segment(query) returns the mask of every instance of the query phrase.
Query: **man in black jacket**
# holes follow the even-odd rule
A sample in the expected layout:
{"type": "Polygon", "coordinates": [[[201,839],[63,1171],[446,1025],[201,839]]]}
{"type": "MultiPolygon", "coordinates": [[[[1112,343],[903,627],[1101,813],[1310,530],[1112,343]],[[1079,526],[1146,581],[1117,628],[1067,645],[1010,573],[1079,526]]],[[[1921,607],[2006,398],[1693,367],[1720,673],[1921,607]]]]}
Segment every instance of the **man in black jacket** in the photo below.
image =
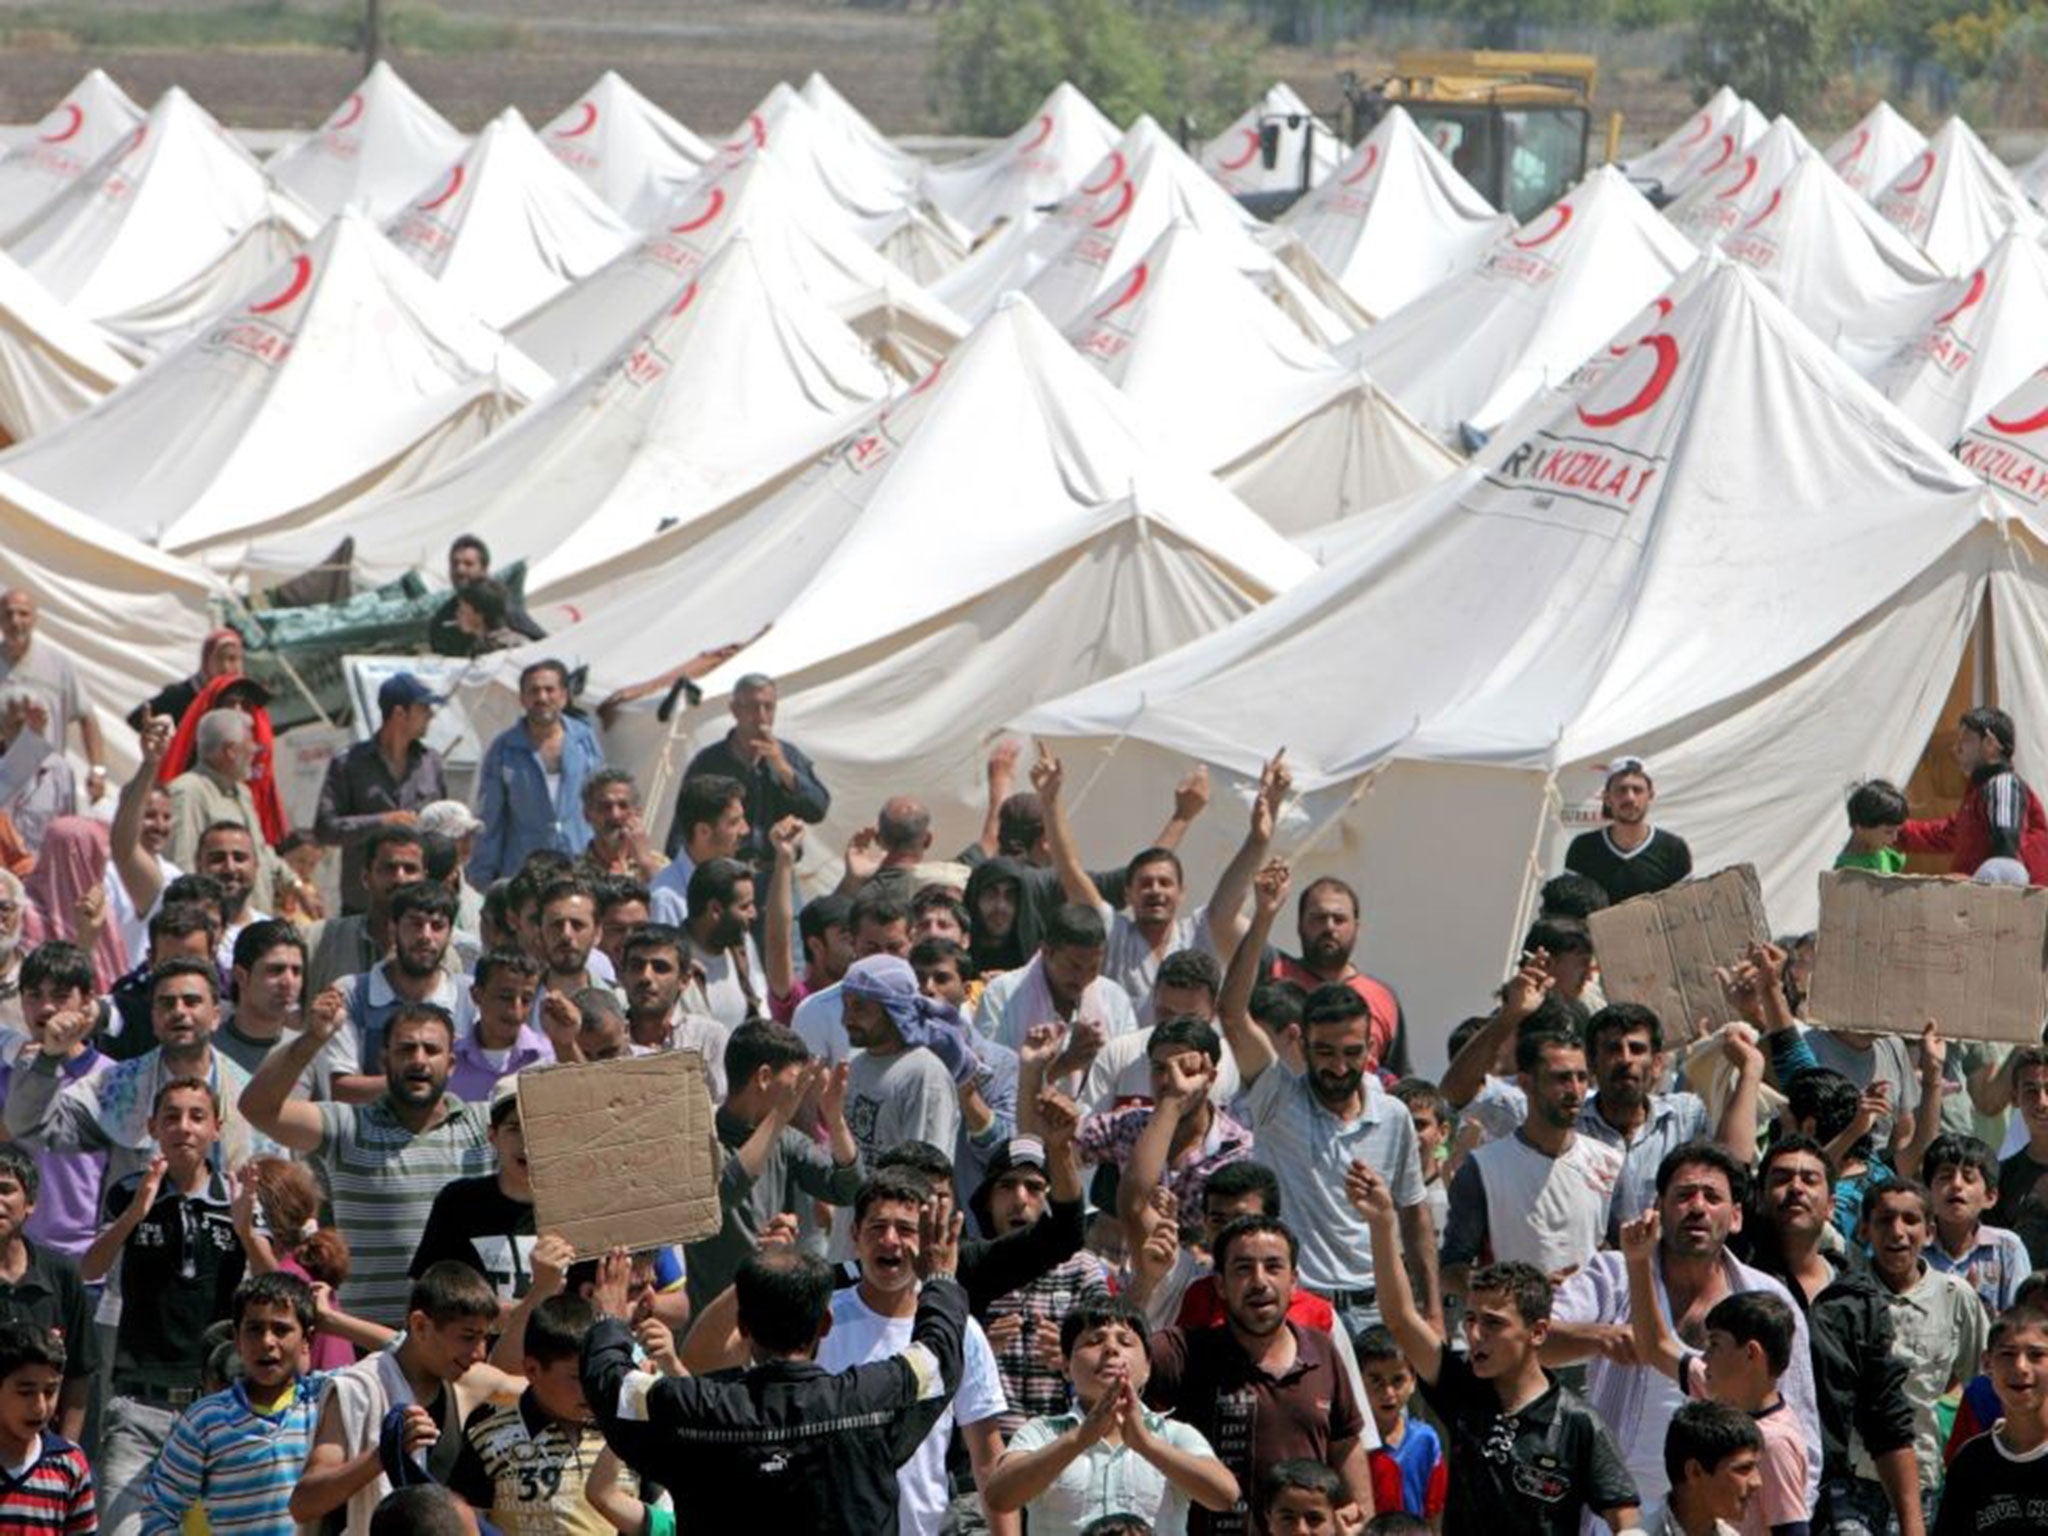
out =
{"type": "Polygon", "coordinates": [[[671,1488],[691,1490],[679,1524],[684,1533],[763,1529],[852,1536],[895,1530],[898,1518],[897,1468],[913,1455],[959,1387],[968,1298],[956,1278],[961,1217],[925,1207],[917,1266],[922,1280],[910,1347],[895,1356],[830,1375],[814,1362],[834,1287],[827,1265],[787,1247],[754,1254],[741,1265],[735,1280],[739,1327],[755,1363],[746,1371],[671,1378],[634,1367],[632,1335],[623,1317],[602,1318],[586,1339],[581,1367],[585,1395],[609,1444],[638,1474],[671,1488]]]}

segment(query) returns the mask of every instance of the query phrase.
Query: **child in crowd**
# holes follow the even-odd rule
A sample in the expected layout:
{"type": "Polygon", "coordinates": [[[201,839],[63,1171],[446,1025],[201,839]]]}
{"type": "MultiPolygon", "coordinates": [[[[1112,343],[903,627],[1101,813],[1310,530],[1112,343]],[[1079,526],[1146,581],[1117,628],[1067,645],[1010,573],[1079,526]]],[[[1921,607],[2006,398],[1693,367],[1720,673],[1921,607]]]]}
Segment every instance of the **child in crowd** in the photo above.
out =
{"type": "Polygon", "coordinates": [[[1460,1475],[1451,1481],[1445,1505],[1445,1528],[1452,1533],[1512,1531],[1573,1536],[1588,1510],[1616,1528],[1640,1506],[1640,1499],[1610,1430],[1578,1395],[1546,1374],[1538,1354],[1549,1330],[1553,1286],[1542,1272],[1524,1263],[1497,1264],[1474,1271],[1467,1287],[1464,1332],[1468,1352],[1459,1357],[1417,1307],[1407,1273],[1392,1193],[1384,1181],[1361,1162],[1351,1163],[1346,1180],[1346,1197],[1371,1229],[1379,1301],[1386,1325],[1416,1373],[1423,1394],[1449,1434],[1460,1475]],[[1532,1500],[1526,1488],[1542,1487],[1544,1500],[1532,1500]]]}
{"type": "Polygon", "coordinates": [[[1415,1377],[1390,1333],[1382,1325],[1366,1329],[1355,1343],[1366,1390],[1365,1394],[1381,1443],[1371,1454],[1375,1508],[1382,1512],[1405,1511],[1440,1523],[1448,1486],[1448,1467],[1434,1427],[1410,1418],[1407,1407],[1415,1389],[1415,1377]]]}
{"type": "Polygon", "coordinates": [[[1435,1231],[1441,1234],[1445,1229],[1448,1216],[1448,1182],[1444,1170],[1451,1130],[1451,1111],[1438,1086],[1424,1078],[1410,1077],[1398,1081],[1391,1092],[1407,1107],[1415,1128],[1425,1187],[1425,1204],[1430,1212],[1435,1231]]]}
{"type": "Polygon", "coordinates": [[[1679,1407],[1667,1428],[1664,1453],[1670,1491],[1665,1513],[1651,1528],[1653,1536],[1730,1536],[1746,1527],[1748,1513],[1761,1486],[1762,1436],[1753,1418],[1733,1408],[1713,1401],[1692,1401],[1679,1407]]]}
{"type": "Polygon", "coordinates": [[[316,1322],[312,1289],[305,1279],[275,1271],[246,1278],[233,1298],[233,1349],[241,1368],[241,1378],[201,1399],[178,1419],[145,1484],[142,1536],[172,1536],[185,1528],[188,1511],[202,1510],[208,1530],[282,1532],[293,1528],[288,1506],[311,1442],[324,1375],[302,1373],[302,1365],[316,1322]]]}
{"type": "Polygon", "coordinates": [[[1671,1328],[1660,1303],[1655,1263],[1661,1217],[1654,1208],[1622,1227],[1620,1239],[1628,1270],[1632,1329],[1638,1358],[1679,1382],[1689,1399],[1709,1399],[1747,1414],[1761,1433],[1760,1487],[1738,1528],[1746,1536],[1809,1536],[1808,1451],[1800,1425],[1779,1391],[1779,1380],[1791,1363],[1796,1328],[1790,1308],[1780,1297],[1759,1290],[1725,1296],[1707,1314],[1705,1352],[1688,1352],[1671,1328]]]}
{"type": "Polygon", "coordinates": [[[0,1531],[83,1533],[96,1529],[95,1476],[83,1450],[54,1431],[66,1360],[63,1346],[56,1336],[21,1321],[0,1322],[0,1531]]]}
{"type": "Polygon", "coordinates": [[[1949,1132],[1934,1139],[1923,1158],[1922,1171],[1932,1196],[1934,1229],[1923,1256],[1931,1267],[1964,1278],[1977,1292],[1989,1316],[1997,1316],[2016,1303],[2020,1286],[2031,1270],[2024,1244],[2016,1233],[1987,1224],[1982,1219],[1998,1200],[1998,1163],[1991,1147],[1976,1136],[1949,1132]]]}
{"type": "Polygon", "coordinates": [[[1306,1458],[1278,1461],[1264,1472],[1259,1491],[1259,1514],[1266,1536],[1354,1536],[1361,1526],[1346,1520],[1357,1512],[1339,1474],[1324,1463],[1306,1458]]]}
{"type": "Polygon", "coordinates": [[[1150,1372],[1145,1315],[1127,1302],[1082,1303],[1070,1309],[1061,1321],[1062,1368],[1073,1389],[1075,1409],[1029,1420],[1015,1433],[987,1485],[986,1504],[996,1514],[1025,1509],[1033,1536],[1076,1536],[1089,1522],[1114,1513],[1136,1513],[1161,1533],[1185,1533],[1190,1503],[1216,1511],[1232,1509],[1239,1497],[1238,1484],[1198,1430],[1145,1408],[1142,1397],[1150,1372]]]}
{"type": "Polygon", "coordinates": [[[1971,1440],[1954,1459],[1932,1528],[1933,1536],[2018,1536],[2041,1531],[2048,1502],[2048,1314],[2022,1306],[2004,1314],[1990,1330],[1986,1353],[2001,1415],[1995,1427],[1971,1440]]]}
{"type": "MultiPolygon", "coordinates": [[[[309,1165],[284,1158],[265,1156],[252,1159],[239,1170],[234,1216],[251,1275],[278,1271],[324,1287],[331,1298],[347,1281],[350,1267],[347,1243],[338,1231],[317,1222],[323,1195],[317,1178],[309,1165]]],[[[309,1339],[310,1368],[319,1372],[340,1369],[356,1360],[356,1345],[324,1323],[309,1339]]],[[[377,1347],[374,1340],[358,1339],[368,1347],[377,1347]]],[[[351,1320],[355,1331],[364,1326],[351,1320]]]]}
{"type": "Polygon", "coordinates": [[[1887,780],[1873,779],[1857,785],[1848,798],[1846,809],[1850,827],[1849,840],[1834,862],[1837,869],[1859,869],[1889,875],[1902,873],[1906,865],[1906,855],[1896,847],[1899,829],[1907,819],[1908,805],[1905,795],[1887,780]]]}
{"type": "MultiPolygon", "coordinates": [[[[1961,1450],[1969,1441],[1990,1430],[2000,1416],[2000,1406],[1995,1385],[1987,1368],[1971,1380],[1963,1390],[1944,1452],[1944,1462],[1951,1466],[1961,1450]]],[[[2048,1272],[2036,1272],[2024,1280],[2017,1289],[2012,1308],[2048,1313],[2048,1272]]]]}

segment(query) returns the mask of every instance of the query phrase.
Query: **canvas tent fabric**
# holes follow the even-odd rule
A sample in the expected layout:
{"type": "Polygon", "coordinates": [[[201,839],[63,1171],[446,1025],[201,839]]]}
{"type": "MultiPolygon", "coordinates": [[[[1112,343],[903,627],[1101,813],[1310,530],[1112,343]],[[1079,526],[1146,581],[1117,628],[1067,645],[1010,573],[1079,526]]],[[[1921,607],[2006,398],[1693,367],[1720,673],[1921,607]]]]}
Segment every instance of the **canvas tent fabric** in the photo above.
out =
{"type": "Polygon", "coordinates": [[[895,143],[884,134],[820,72],[812,71],[798,90],[804,101],[828,122],[850,136],[864,151],[920,184],[926,168],[924,161],[895,143]]]}
{"type": "Polygon", "coordinates": [[[1764,207],[1719,241],[1721,252],[1749,267],[1782,301],[1857,371],[1868,378],[1922,334],[1944,307],[1950,280],[1912,241],[1879,215],[1868,201],[1850,190],[1820,155],[1801,160],[1764,207]]]}
{"type": "MultiPolygon", "coordinates": [[[[1655,181],[1654,190],[1660,202],[1667,204],[1683,196],[1702,181],[1715,177],[1737,163],[1739,156],[1768,130],[1768,120],[1749,102],[1737,98],[1732,107],[1692,149],[1690,155],[1674,173],[1655,181]]],[[[1630,181],[1642,184],[1631,169],[1630,181]]]]}
{"type": "Polygon", "coordinates": [[[671,214],[671,223],[509,328],[514,343],[561,378],[571,377],[605,358],[669,304],[727,239],[743,230],[782,270],[861,334],[885,361],[906,377],[922,376],[967,330],[966,322],[861,241],[783,173],[776,151],[768,148],[696,185],[693,196],[671,214]]]}
{"type": "Polygon", "coordinates": [[[378,582],[411,570],[438,574],[450,540],[465,532],[483,538],[499,560],[528,560],[527,594],[536,601],[578,601],[612,581],[670,561],[706,524],[731,521],[842,438],[899,383],[829,309],[773,267],[775,257],[742,234],[723,244],[677,300],[605,361],[531,409],[487,443],[430,479],[309,526],[258,553],[272,567],[310,563],[345,534],[355,538],[357,575],[378,582]]]}
{"type": "Polygon", "coordinates": [[[469,140],[419,95],[386,61],[378,61],[313,134],[268,161],[270,176],[324,219],[352,206],[379,223],[393,216],[465,154],[469,140]]]}
{"type": "Polygon", "coordinates": [[[2024,509],[2037,524],[2048,514],[2048,366],[2033,372],[1965,431],[1955,450],[1960,461],[1992,486],[2024,509]]]}
{"type": "Polygon", "coordinates": [[[1730,86],[1722,85],[1688,119],[1650,150],[1624,160],[1622,168],[1630,180],[1640,188],[1658,190],[1667,198],[1677,195],[1673,186],[1705,149],[1712,147],[1718,135],[1729,130],[1737,121],[1744,102],[1730,86]]]}
{"type": "Polygon", "coordinates": [[[1175,223],[1111,289],[1107,302],[1087,312],[1066,332],[1078,353],[1104,371],[1191,463],[1203,465],[1278,531],[1294,537],[1446,478],[1460,463],[1356,367],[1347,366],[1307,341],[1287,318],[1189,225],[1175,223]]]}
{"type": "Polygon", "coordinates": [[[1319,186],[1281,216],[1281,226],[1292,231],[1368,314],[1383,318],[1441,282],[1476,265],[1514,222],[1489,204],[1415,126],[1407,112],[1398,105],[1390,108],[1373,130],[1319,186]]]}
{"type": "Polygon", "coordinates": [[[249,228],[213,261],[179,285],[145,302],[102,318],[98,324],[127,350],[145,362],[175,347],[229,308],[276,267],[303,248],[306,232],[295,225],[271,218],[249,228]]]}
{"type": "Polygon", "coordinates": [[[928,166],[921,182],[927,199],[977,236],[1004,220],[1015,223],[1064,200],[1113,148],[1119,136],[1116,128],[1082,92],[1064,81],[1048,95],[1036,113],[1003,142],[959,160],[928,166]]]}
{"type": "Polygon", "coordinates": [[[1886,102],[1881,99],[1855,124],[1823,152],[1828,163],[1850,189],[1866,199],[1872,198],[1895,178],[1904,167],[1927,147],[1927,137],[1886,102]]]}
{"type": "Polygon", "coordinates": [[[73,314],[9,257],[0,252],[0,429],[8,442],[20,442],[53,429],[93,406],[132,376],[136,368],[103,330],[73,314]]]}
{"type": "Polygon", "coordinates": [[[1875,382],[1899,409],[1941,443],[1955,443],[1965,430],[2033,374],[2048,353],[2048,250],[2020,230],[2008,230],[1977,269],[1948,285],[1943,306],[1928,330],[1900,353],[1875,382]]]}
{"type": "Polygon", "coordinates": [[[296,239],[310,235],[316,222],[307,210],[271,183],[258,162],[186,93],[174,86],[161,97],[141,124],[48,203],[8,241],[9,252],[61,301],[85,318],[102,319],[153,301],[209,270],[255,229],[270,223],[296,239]]]}
{"type": "Polygon", "coordinates": [[[1924,149],[1901,170],[1874,199],[1880,213],[1922,247],[1945,272],[1960,277],[1978,265],[2007,228],[2017,226],[2038,239],[2044,226],[2011,173],[1960,117],[1951,117],[1937,130],[1924,149]]]}
{"type": "Polygon", "coordinates": [[[1342,141],[1328,125],[1317,118],[1297,92],[1283,82],[1276,82],[1226,129],[1200,146],[1197,162],[1232,195],[1292,191],[1319,185],[1345,155],[1342,141]],[[1266,160],[1262,131],[1270,126],[1277,142],[1270,166],[1266,160]]]}
{"type": "Polygon", "coordinates": [[[1698,246],[1713,245],[1763,212],[1797,163],[1813,154],[1813,149],[1790,119],[1780,116],[1763,135],[1722,172],[1702,180],[1663,211],[1668,220],[1698,246]]]}
{"type": "Polygon", "coordinates": [[[484,323],[502,328],[604,265],[634,243],[638,233],[551,155],[516,108],[509,108],[487,125],[466,154],[416,197],[386,228],[392,242],[436,278],[484,323]]]}
{"type": "Polygon", "coordinates": [[[2025,193],[2039,208],[2048,209],[2048,147],[2044,149],[2015,172],[2015,178],[2025,193]]]}
{"type": "Polygon", "coordinates": [[[143,110],[101,69],[91,69],[34,127],[33,133],[0,156],[0,232],[14,231],[110,150],[129,137],[144,118],[143,110]]]}
{"type": "MultiPolygon", "coordinates": [[[[1283,742],[1304,800],[1276,850],[1296,856],[1296,884],[1324,871],[1349,875],[1364,898],[1360,963],[1398,986],[1430,1060],[1454,1020],[1485,1009],[1490,986],[1510,971],[1538,881],[1557,869],[1613,754],[1638,751],[1658,766],[1658,820],[1689,838],[1700,869],[1754,862],[1777,927],[1811,926],[1816,882],[1840,843],[1839,785],[1878,771],[1901,777],[1917,758],[1943,706],[1992,569],[2007,561],[2007,515],[1981,484],[1842,364],[1746,271],[1710,254],[1708,269],[1666,313],[1652,306],[1614,337],[1625,354],[1524,438],[1497,441],[1461,475],[1402,507],[1387,528],[1235,626],[1109,682],[1025,712],[1015,726],[1053,739],[1069,757],[1069,780],[1100,780],[1077,817],[1084,838],[1146,772],[1191,754],[1244,783],[1283,742]]],[[[1190,873],[1221,864],[1228,825],[1189,840],[1190,873]]]]}
{"type": "Polygon", "coordinates": [[[626,222],[641,230],[659,223],[675,201],[676,184],[690,180],[714,157],[713,147],[609,69],[576,101],[540,130],[540,137],[556,158],[626,222]]]}
{"type": "Polygon", "coordinates": [[[0,458],[9,475],[114,527],[169,548],[187,549],[321,511],[330,500],[358,497],[384,480],[425,471],[436,457],[460,452],[551,381],[393,249],[360,214],[339,215],[311,246],[281,264],[233,310],[92,410],[0,458]]]}
{"type": "Polygon", "coordinates": [[[1340,350],[1338,356],[1361,366],[1437,436],[1455,444],[1468,429],[1489,433],[1547,383],[1560,381],[1695,258],[1694,247],[1654,211],[1618,170],[1602,166],[1527,225],[1502,237],[1475,270],[1443,283],[1340,350]]]}

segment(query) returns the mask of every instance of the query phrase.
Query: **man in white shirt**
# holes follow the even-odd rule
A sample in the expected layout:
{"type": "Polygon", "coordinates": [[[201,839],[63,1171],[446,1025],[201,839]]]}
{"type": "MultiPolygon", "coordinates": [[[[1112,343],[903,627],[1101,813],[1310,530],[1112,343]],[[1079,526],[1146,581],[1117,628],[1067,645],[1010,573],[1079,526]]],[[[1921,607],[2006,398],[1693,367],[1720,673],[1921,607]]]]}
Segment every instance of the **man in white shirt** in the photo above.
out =
{"type": "Polygon", "coordinates": [[[756,913],[756,887],[753,869],[735,860],[717,858],[697,867],[688,881],[689,912],[682,929],[689,942],[688,960],[693,961],[703,974],[686,989],[687,1006],[712,1016],[730,1030],[752,1020],[766,1018],[767,981],[751,933],[756,913]]]}
{"type": "Polygon", "coordinates": [[[1098,910],[1070,903],[1057,908],[1048,918],[1039,952],[1024,966],[994,978],[984,991],[975,1016],[975,1028],[1014,1050],[1021,1049],[1032,1027],[1042,1024],[1059,1025],[1067,1048],[1053,1075],[1064,1088],[1067,1079],[1085,1073],[1103,1044],[1139,1028],[1130,996],[1102,974],[1107,942],[1106,926],[1098,910]]]}

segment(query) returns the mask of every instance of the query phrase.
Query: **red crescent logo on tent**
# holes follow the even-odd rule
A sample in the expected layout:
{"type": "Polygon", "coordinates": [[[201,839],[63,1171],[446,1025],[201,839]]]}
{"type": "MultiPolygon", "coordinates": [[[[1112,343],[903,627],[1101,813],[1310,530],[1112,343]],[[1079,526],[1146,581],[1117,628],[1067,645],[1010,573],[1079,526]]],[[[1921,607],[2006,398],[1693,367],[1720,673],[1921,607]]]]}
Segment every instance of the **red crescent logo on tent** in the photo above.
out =
{"type": "Polygon", "coordinates": [[[1141,262],[1134,270],[1130,279],[1123,291],[1095,316],[1098,320],[1107,319],[1111,314],[1133,302],[1146,286],[1149,274],[1147,264],[1141,262]]]}
{"type": "Polygon", "coordinates": [[[1901,193],[1910,193],[1919,191],[1925,186],[1936,163],[1936,153],[1932,148],[1921,152],[1919,172],[1912,180],[1897,183],[1894,190],[1901,193]]]}
{"type": "Polygon", "coordinates": [[[1554,224],[1542,233],[1524,238],[1515,236],[1510,242],[1518,248],[1531,249],[1555,239],[1567,226],[1573,217],[1573,211],[1569,202],[1559,202],[1550,212],[1556,216],[1554,224]]]}
{"type": "Polygon", "coordinates": [[[571,138],[583,136],[591,131],[598,121],[599,111],[594,103],[586,101],[579,104],[583,115],[581,121],[574,126],[557,131],[556,137],[571,138]]]}
{"type": "Polygon", "coordinates": [[[2000,433],[2009,436],[2021,436],[2030,434],[2048,425],[2048,406],[2030,415],[2017,420],[2003,419],[1994,415],[1987,416],[1987,424],[2000,433]]]}
{"type": "Polygon", "coordinates": [[[1935,323],[1937,327],[1948,323],[1962,312],[1980,302],[1986,287],[1986,274],[1982,267],[1973,273],[1964,297],[1951,309],[1938,317],[1935,323]]]}
{"type": "Polygon", "coordinates": [[[463,184],[465,176],[465,167],[458,163],[453,169],[446,187],[436,198],[418,205],[421,212],[432,211],[446,204],[457,195],[463,184]]]}
{"type": "Polygon", "coordinates": [[[1219,162],[1224,170],[1238,170],[1249,164],[1261,149],[1261,140],[1258,130],[1250,128],[1240,130],[1247,142],[1247,147],[1236,159],[1219,162]]]}
{"type": "Polygon", "coordinates": [[[765,122],[759,113],[751,113],[746,121],[746,134],[741,138],[725,145],[726,151],[739,152],[748,149],[750,140],[753,147],[761,148],[766,146],[768,138],[765,122]]]}
{"type": "Polygon", "coordinates": [[[273,313],[291,304],[305,291],[311,279],[313,263],[310,255],[300,254],[291,259],[291,274],[284,288],[273,297],[248,305],[248,312],[254,316],[273,313]]]}
{"type": "Polygon", "coordinates": [[[1122,152],[1118,150],[1112,152],[1107,173],[1096,182],[1083,185],[1080,190],[1083,195],[1092,196],[1097,195],[1107,190],[1123,177],[1126,163],[1122,152]]]}
{"type": "Polygon", "coordinates": [[[669,317],[681,315],[691,304],[697,296],[699,284],[694,279],[668,312],[669,317]]]}
{"type": "Polygon", "coordinates": [[[1378,156],[1378,144],[1366,144],[1364,148],[1364,155],[1358,168],[1341,180],[1343,185],[1355,185],[1369,175],[1376,164],[1378,156]]]}
{"type": "Polygon", "coordinates": [[[1758,170],[1757,158],[1754,154],[1745,156],[1742,174],[1734,184],[1716,196],[1723,199],[1736,197],[1747,188],[1754,179],[1758,170]]]}
{"type": "Polygon", "coordinates": [[[1051,114],[1041,114],[1037,120],[1037,130],[1032,138],[1018,146],[1017,154],[1027,154],[1044,144],[1050,137],[1054,130],[1054,120],[1051,114]]]}
{"type": "MultiPolygon", "coordinates": [[[[1657,310],[1657,319],[1654,323],[1660,323],[1669,316],[1673,308],[1673,301],[1667,296],[1661,296],[1654,301],[1653,307],[1657,310]]],[[[1613,345],[1608,348],[1610,354],[1617,357],[1626,356],[1644,337],[1630,343],[1613,345]]]]}
{"type": "Polygon", "coordinates": [[[1779,207],[1783,189],[1781,187],[1774,190],[1763,209],[1756,215],[1745,223],[1743,227],[1746,230],[1754,229],[1771,217],[1779,207]]]}
{"type": "Polygon", "coordinates": [[[1099,229],[1109,228],[1121,220],[1128,214],[1134,200],[1134,184],[1127,179],[1122,183],[1116,204],[1110,211],[1093,222],[1092,227],[1099,229]]]}
{"type": "Polygon", "coordinates": [[[671,232],[685,234],[694,232],[705,227],[716,220],[722,213],[725,201],[725,194],[722,187],[713,187],[708,194],[705,211],[701,214],[670,227],[671,232]]]}
{"type": "Polygon", "coordinates": [[[1723,133],[1720,140],[1720,151],[1712,163],[1704,168],[1703,174],[1713,174],[1732,159],[1736,151],[1735,140],[1731,134],[1723,133]]]}
{"type": "Polygon", "coordinates": [[[1680,141],[1679,148],[1689,148],[1703,141],[1711,130],[1713,125],[1713,119],[1710,113],[1702,112],[1693,131],[1684,139],[1680,141]]]}
{"type": "Polygon", "coordinates": [[[1633,397],[1610,410],[1590,413],[1583,407],[1578,408],[1578,415],[1585,426],[1602,430],[1645,412],[1655,405],[1673,377],[1679,360],[1679,349],[1675,340],[1663,333],[1643,337],[1636,345],[1649,347],[1655,355],[1655,365],[1649,379],[1633,397]]]}
{"type": "Polygon", "coordinates": [[[1858,129],[1854,142],[1839,163],[1850,164],[1857,160],[1868,145],[1871,133],[1868,128],[1858,129]]]}
{"type": "Polygon", "coordinates": [[[121,158],[126,158],[140,149],[146,140],[149,130],[149,125],[146,121],[137,127],[127,145],[121,153],[121,158]]]}
{"type": "Polygon", "coordinates": [[[74,103],[66,103],[61,105],[58,111],[67,117],[66,126],[56,131],[39,135],[40,141],[48,143],[63,142],[72,138],[81,130],[84,115],[80,106],[74,103]]]}
{"type": "Polygon", "coordinates": [[[345,129],[355,124],[361,117],[364,111],[364,100],[360,92],[352,94],[347,98],[341,111],[330,124],[330,131],[336,131],[345,129]]]}

